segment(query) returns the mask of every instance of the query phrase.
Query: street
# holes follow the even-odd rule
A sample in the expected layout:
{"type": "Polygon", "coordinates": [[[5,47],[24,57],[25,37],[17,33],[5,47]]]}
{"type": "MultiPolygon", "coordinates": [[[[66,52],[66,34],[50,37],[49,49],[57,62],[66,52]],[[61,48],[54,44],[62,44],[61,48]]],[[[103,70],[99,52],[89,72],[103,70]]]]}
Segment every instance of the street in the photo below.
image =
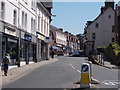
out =
{"type": "MultiPolygon", "coordinates": [[[[43,66],[38,68],[27,75],[19,79],[14,82],[7,85],[3,86],[3,88],[75,88],[75,83],[79,81],[80,79],[81,74],[81,70],[80,68],[82,63],[85,62],[85,57],[72,57],[64,56],[55,57],[58,59],[56,62],[46,65],[43,66]]],[[[118,84],[120,84],[118,81],[118,70],[116,69],[107,69],[107,68],[96,65],[93,65],[93,78],[99,81],[101,83],[99,84],[94,84],[98,87],[96,88],[118,88],[118,84]]]]}

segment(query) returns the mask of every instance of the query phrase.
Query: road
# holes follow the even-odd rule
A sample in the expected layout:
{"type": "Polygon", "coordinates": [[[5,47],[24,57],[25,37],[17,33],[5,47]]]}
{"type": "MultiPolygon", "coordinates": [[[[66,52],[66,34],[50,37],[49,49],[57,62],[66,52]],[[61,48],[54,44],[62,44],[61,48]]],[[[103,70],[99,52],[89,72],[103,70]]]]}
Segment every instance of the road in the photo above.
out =
{"type": "MultiPolygon", "coordinates": [[[[68,57],[58,56],[60,57],[55,57],[59,60],[55,62],[38,68],[32,72],[25,76],[19,79],[14,82],[7,85],[3,86],[3,88],[74,88],[75,86],[74,82],[75,83],[80,80],[81,70],[80,68],[82,63],[85,62],[85,57],[68,57]]],[[[107,68],[96,65],[93,65],[93,78],[94,78],[100,81],[100,84],[96,84],[97,87],[100,88],[118,88],[118,81],[115,80],[118,80],[118,71],[116,70],[107,69],[107,68]]]]}

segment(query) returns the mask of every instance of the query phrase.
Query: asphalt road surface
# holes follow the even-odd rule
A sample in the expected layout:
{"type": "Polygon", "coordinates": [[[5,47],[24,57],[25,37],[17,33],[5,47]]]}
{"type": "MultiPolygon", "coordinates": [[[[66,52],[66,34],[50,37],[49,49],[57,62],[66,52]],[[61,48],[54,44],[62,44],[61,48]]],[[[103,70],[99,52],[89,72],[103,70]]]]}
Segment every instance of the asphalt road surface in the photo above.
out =
{"type": "MultiPolygon", "coordinates": [[[[75,83],[80,80],[81,72],[81,65],[84,61],[85,63],[85,57],[72,57],[58,56],[60,57],[55,57],[59,60],[55,62],[47,65],[41,66],[43,67],[38,68],[32,72],[25,76],[19,79],[14,82],[7,85],[3,86],[3,88],[74,88],[75,83]]],[[[100,81],[100,84],[96,84],[97,87],[100,88],[118,88],[118,86],[120,83],[118,80],[118,70],[108,69],[107,68],[96,65],[92,65],[93,71],[93,78],[94,78],[100,81]]]]}

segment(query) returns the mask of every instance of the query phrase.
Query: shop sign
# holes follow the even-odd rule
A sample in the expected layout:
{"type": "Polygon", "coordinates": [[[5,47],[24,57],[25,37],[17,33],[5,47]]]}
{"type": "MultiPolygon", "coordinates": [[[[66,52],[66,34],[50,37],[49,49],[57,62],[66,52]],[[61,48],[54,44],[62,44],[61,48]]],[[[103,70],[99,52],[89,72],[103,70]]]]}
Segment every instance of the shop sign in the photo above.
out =
{"type": "Polygon", "coordinates": [[[38,34],[38,36],[37,34],[38,38],[44,41],[45,39],[45,37],[41,35],[38,34]]]}
{"type": "Polygon", "coordinates": [[[51,42],[49,37],[46,37],[44,41],[47,43],[50,43],[51,42]]]}
{"type": "Polygon", "coordinates": [[[25,34],[25,40],[30,41],[32,40],[32,36],[31,36],[27,34],[25,34]]]}
{"type": "Polygon", "coordinates": [[[5,28],[5,33],[13,36],[16,36],[16,30],[10,29],[5,28]]]}

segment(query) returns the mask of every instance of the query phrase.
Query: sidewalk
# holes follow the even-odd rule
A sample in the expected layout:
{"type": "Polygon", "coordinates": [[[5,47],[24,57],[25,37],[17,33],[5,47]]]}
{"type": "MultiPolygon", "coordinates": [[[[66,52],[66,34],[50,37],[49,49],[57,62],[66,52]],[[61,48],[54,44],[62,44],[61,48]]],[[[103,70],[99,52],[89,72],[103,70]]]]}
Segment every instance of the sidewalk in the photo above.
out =
{"type": "Polygon", "coordinates": [[[102,66],[110,69],[120,69],[120,67],[115,65],[113,65],[108,61],[104,61],[104,65],[100,65],[102,66]]]}
{"type": "Polygon", "coordinates": [[[17,67],[15,66],[10,68],[8,72],[8,76],[4,76],[4,74],[2,70],[0,73],[0,77],[1,75],[2,80],[0,80],[0,85],[4,85],[9,84],[9,83],[14,81],[26,75],[36,69],[43,66],[57,61],[57,59],[49,59],[51,60],[47,60],[35,63],[31,63],[27,65],[22,64],[22,66],[21,67],[17,67]]]}
{"type": "Polygon", "coordinates": [[[120,69],[120,67],[112,64],[110,62],[107,58],[103,57],[102,56],[102,60],[104,63],[103,64],[99,63],[97,63],[101,66],[111,69],[120,69]]]}

